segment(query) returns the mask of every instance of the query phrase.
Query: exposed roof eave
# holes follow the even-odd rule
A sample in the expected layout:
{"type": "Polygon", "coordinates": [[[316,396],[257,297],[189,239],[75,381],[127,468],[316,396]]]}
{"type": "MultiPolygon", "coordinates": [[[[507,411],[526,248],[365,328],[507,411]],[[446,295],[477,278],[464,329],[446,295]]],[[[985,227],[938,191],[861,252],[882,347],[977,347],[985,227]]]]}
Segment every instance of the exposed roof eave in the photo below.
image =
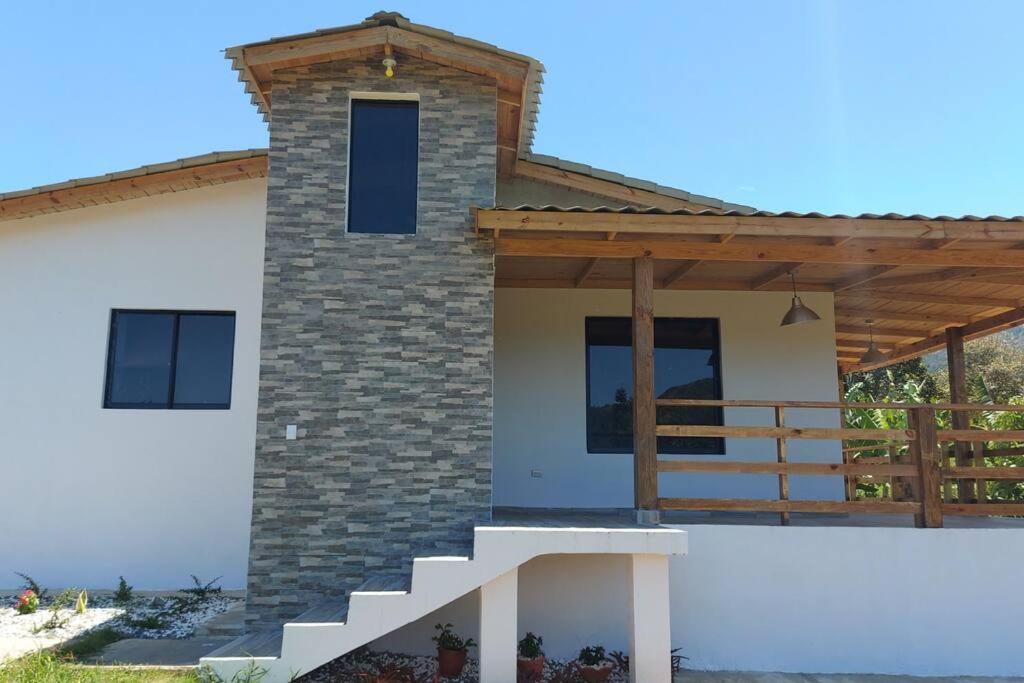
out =
{"type": "Polygon", "coordinates": [[[500,48],[494,45],[429,26],[412,22],[396,12],[378,12],[360,23],[274,38],[232,47],[225,50],[225,57],[231,61],[233,69],[239,72],[239,80],[245,84],[245,89],[265,120],[269,119],[271,106],[264,96],[255,77],[246,62],[246,51],[256,48],[306,41],[378,27],[384,27],[429,37],[522,63],[526,70],[523,85],[523,102],[519,120],[517,147],[517,157],[523,157],[529,153],[532,147],[540,105],[544,68],[540,61],[528,56],[500,48]]]}
{"type": "Polygon", "coordinates": [[[267,166],[267,148],[255,148],[246,150],[213,152],[96,176],[76,179],[0,194],[0,221],[17,219],[128,199],[266,176],[267,166]]]}

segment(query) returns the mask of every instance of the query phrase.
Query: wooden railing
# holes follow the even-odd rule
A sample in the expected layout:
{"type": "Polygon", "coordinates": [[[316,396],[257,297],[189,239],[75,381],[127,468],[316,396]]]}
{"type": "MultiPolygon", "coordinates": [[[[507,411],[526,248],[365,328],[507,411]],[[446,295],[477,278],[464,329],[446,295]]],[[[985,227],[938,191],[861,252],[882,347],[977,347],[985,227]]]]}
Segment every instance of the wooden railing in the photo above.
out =
{"type": "Polygon", "coordinates": [[[666,498],[653,493],[660,510],[742,511],[779,513],[783,525],[789,522],[791,513],[913,514],[919,527],[942,527],[944,515],[1024,515],[1024,503],[988,501],[986,480],[1024,480],[1024,467],[986,466],[986,458],[1024,455],[1024,447],[1017,445],[993,448],[986,445],[1024,443],[1024,430],[937,429],[936,411],[1024,412],[1024,405],[855,403],[828,402],[661,399],[654,402],[656,408],[727,408],[771,409],[773,419],[766,426],[656,424],[655,432],[658,437],[714,438],[775,440],[775,461],[697,460],[656,460],[658,473],[706,473],[775,475],[778,479],[778,498],[766,499],[705,498],[666,498]],[[861,408],[906,411],[906,429],[867,429],[847,427],[799,427],[786,424],[786,409],[831,410],[845,416],[848,410],[861,408]],[[846,500],[790,500],[789,476],[843,476],[846,500]],[[789,440],[834,440],[842,442],[843,462],[789,462],[789,440]],[[886,496],[867,498],[857,496],[857,483],[863,479],[879,485],[886,496]],[[973,447],[973,460],[967,465],[963,455],[973,447]],[[850,441],[870,441],[868,445],[848,446],[850,441]]]}

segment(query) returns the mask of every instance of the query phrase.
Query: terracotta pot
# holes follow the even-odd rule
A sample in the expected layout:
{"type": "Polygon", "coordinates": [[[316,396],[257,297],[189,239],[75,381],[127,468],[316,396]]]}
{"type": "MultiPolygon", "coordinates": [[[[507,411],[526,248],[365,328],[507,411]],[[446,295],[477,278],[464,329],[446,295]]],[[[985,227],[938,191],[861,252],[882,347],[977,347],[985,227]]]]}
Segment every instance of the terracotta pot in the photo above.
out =
{"type": "Polygon", "coordinates": [[[587,683],[605,683],[610,676],[612,670],[612,666],[611,662],[605,662],[595,666],[588,666],[580,665],[580,672],[582,676],[587,683]]]}
{"type": "Polygon", "coordinates": [[[541,655],[530,659],[519,656],[517,660],[517,669],[520,679],[531,682],[539,683],[542,679],[545,663],[545,657],[541,655]]]}
{"type": "Polygon", "coordinates": [[[439,648],[437,652],[438,668],[438,672],[441,677],[448,678],[454,678],[460,676],[465,665],[468,651],[466,649],[460,650],[449,650],[439,648]]]}

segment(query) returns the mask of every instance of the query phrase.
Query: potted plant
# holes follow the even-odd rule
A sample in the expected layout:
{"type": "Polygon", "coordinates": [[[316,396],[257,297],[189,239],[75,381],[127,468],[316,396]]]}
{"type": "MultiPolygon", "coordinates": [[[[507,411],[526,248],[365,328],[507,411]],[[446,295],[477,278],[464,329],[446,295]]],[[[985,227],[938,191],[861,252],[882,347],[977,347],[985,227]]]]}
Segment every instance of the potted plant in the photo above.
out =
{"type": "Polygon", "coordinates": [[[437,624],[435,628],[439,633],[432,638],[437,645],[438,673],[441,677],[448,678],[458,677],[462,672],[467,658],[468,648],[476,645],[472,638],[463,639],[453,631],[453,624],[437,624]]]}
{"type": "Polygon", "coordinates": [[[524,638],[519,641],[518,646],[517,672],[521,680],[538,682],[542,679],[545,663],[545,657],[542,649],[543,639],[529,631],[524,638]]]}
{"type": "Polygon", "coordinates": [[[590,646],[582,649],[577,659],[582,677],[588,683],[604,683],[610,676],[613,666],[611,661],[607,657],[603,646],[590,646]]]}

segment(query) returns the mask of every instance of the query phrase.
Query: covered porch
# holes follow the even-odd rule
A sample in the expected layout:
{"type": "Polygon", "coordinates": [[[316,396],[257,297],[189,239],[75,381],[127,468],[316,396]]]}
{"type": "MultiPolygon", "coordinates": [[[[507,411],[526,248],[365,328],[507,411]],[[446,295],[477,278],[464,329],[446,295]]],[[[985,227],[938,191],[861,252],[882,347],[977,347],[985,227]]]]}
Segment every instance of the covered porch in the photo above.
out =
{"type": "MultiPolygon", "coordinates": [[[[969,405],[963,361],[963,343],[1024,322],[1024,220],[881,215],[834,216],[649,209],[573,209],[525,206],[477,210],[477,229],[481,239],[494,239],[499,303],[502,290],[628,290],[632,365],[629,405],[633,424],[631,464],[633,503],[624,517],[621,506],[585,506],[595,513],[617,515],[629,524],[667,518],[711,522],[843,523],[943,525],[945,518],[965,516],[971,526],[988,525],[990,516],[1023,514],[1017,502],[988,500],[984,480],[1023,479],[1018,468],[994,460],[1023,454],[1024,431],[981,432],[969,427],[972,410],[1022,412],[1022,406],[969,405]],[[725,292],[752,302],[760,328],[743,332],[748,344],[757,344],[758,329],[767,337],[787,313],[791,294],[804,295],[822,319],[812,324],[826,327],[831,366],[795,363],[768,383],[747,382],[742,392],[720,384],[717,395],[683,399],[658,389],[655,378],[655,317],[677,314],[674,298],[727,302],[725,292]],[[951,403],[883,405],[907,416],[899,429],[864,430],[846,424],[848,415],[884,406],[842,402],[842,377],[849,372],[876,368],[944,348],[948,351],[951,403]],[[736,482],[736,493],[718,492],[712,497],[678,493],[676,483],[712,474],[736,482]],[[722,439],[727,446],[714,454],[659,453],[658,439],[722,439]],[[806,488],[791,495],[791,482],[809,479],[835,482],[834,488],[806,488]],[[740,483],[753,477],[775,481],[769,496],[740,483]],[[869,498],[857,493],[857,482],[875,483],[880,494],[869,498]],[[801,374],[814,375],[814,391],[807,396],[794,395],[807,380],[801,374]]],[[[572,513],[559,506],[501,505],[496,501],[496,519],[533,514],[552,523],[572,513]]],[[[772,352],[747,358],[743,369],[756,380],[757,366],[783,362],[777,338],[772,352]]],[[[813,334],[809,322],[793,340],[813,334]]]]}

